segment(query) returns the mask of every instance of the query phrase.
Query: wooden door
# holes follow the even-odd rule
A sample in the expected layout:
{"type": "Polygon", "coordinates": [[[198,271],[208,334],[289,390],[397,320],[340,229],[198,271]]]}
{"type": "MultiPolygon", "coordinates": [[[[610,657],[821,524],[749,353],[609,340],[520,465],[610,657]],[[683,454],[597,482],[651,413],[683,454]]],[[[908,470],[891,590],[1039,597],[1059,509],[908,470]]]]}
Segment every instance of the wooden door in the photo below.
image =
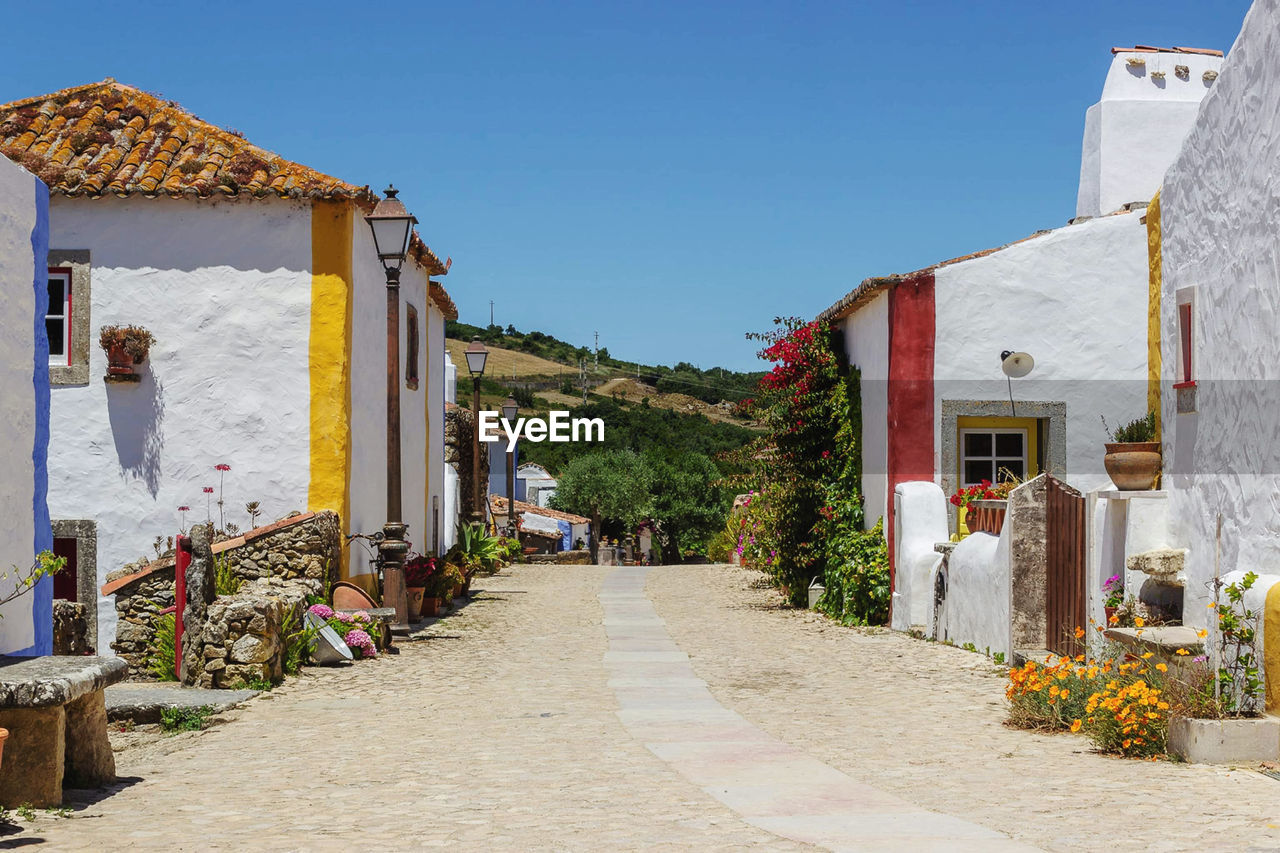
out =
{"type": "Polygon", "coordinates": [[[1047,482],[1046,499],[1047,574],[1046,581],[1046,649],[1057,654],[1074,656],[1084,650],[1075,637],[1075,628],[1085,628],[1085,521],[1085,499],[1078,491],[1050,475],[1047,482]]]}

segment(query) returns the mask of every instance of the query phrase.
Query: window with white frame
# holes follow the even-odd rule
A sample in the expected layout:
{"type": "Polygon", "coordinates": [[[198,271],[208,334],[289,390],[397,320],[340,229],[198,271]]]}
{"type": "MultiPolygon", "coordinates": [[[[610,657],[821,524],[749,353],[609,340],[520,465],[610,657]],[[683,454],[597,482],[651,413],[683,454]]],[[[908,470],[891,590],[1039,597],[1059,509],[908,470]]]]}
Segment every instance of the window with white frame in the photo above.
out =
{"type": "Polygon", "coordinates": [[[980,483],[985,480],[994,483],[1013,478],[1022,479],[1027,475],[1027,433],[1025,429],[1001,429],[967,428],[961,430],[961,467],[962,485],[966,487],[980,483]]]}
{"type": "Polygon", "coordinates": [[[49,302],[45,320],[49,344],[49,358],[52,365],[70,365],[72,296],[72,270],[56,268],[48,270],[48,286],[49,302]]]}

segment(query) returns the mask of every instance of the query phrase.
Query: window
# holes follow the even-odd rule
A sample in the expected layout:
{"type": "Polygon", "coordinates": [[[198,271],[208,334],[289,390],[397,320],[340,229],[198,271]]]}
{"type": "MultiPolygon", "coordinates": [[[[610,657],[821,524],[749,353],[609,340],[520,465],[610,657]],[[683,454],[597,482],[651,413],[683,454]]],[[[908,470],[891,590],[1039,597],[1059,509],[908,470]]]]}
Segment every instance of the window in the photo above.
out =
{"type": "Polygon", "coordinates": [[[1194,287],[1179,288],[1176,294],[1178,328],[1177,347],[1177,359],[1173,386],[1176,397],[1176,411],[1180,414],[1188,414],[1196,412],[1196,390],[1194,348],[1194,310],[1195,306],[1194,287]]]}
{"type": "Polygon", "coordinates": [[[49,270],[48,275],[49,303],[45,321],[49,344],[50,365],[70,365],[71,316],[72,306],[72,273],[70,269],[58,268],[49,270]]]}
{"type": "Polygon", "coordinates": [[[418,313],[416,307],[407,304],[406,354],[405,375],[406,386],[412,390],[417,390],[419,382],[420,337],[418,313]]]}
{"type": "Polygon", "coordinates": [[[1023,429],[961,429],[961,472],[962,486],[970,486],[986,480],[995,483],[1015,477],[1023,480],[1027,475],[1027,431],[1023,429]]]}

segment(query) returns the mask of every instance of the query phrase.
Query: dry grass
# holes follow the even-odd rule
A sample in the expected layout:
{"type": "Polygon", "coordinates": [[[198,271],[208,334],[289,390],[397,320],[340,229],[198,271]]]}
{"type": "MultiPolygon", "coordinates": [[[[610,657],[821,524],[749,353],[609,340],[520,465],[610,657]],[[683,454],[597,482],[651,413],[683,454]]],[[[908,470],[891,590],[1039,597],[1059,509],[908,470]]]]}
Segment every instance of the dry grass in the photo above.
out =
{"type": "MultiPolygon", "coordinates": [[[[550,376],[554,377],[563,373],[577,379],[577,369],[547,359],[517,351],[490,346],[485,375],[499,381],[512,379],[513,371],[517,378],[534,376],[545,377],[550,376]]],[[[466,363],[464,353],[468,342],[455,339],[446,339],[446,347],[461,376],[466,374],[466,363]]]]}

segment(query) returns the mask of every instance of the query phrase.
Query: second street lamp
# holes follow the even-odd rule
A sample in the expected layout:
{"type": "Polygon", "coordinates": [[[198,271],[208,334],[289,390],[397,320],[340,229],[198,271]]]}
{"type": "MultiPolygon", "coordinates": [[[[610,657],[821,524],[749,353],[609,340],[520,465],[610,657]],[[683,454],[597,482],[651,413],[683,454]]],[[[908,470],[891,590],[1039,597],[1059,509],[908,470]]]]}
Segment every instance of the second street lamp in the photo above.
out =
{"type": "Polygon", "coordinates": [[[486,517],[481,503],[483,496],[481,485],[479,401],[481,380],[489,352],[478,336],[474,336],[465,352],[468,369],[473,379],[472,413],[473,417],[473,503],[472,520],[482,525],[486,517]]]}
{"type": "Polygon", "coordinates": [[[417,222],[397,197],[398,191],[389,186],[386,195],[366,218],[371,228],[377,255],[384,267],[387,293],[387,449],[386,494],[387,518],[379,548],[383,572],[382,605],[395,608],[395,628],[408,629],[408,606],[404,580],[403,563],[409,546],[405,538],[407,528],[402,519],[400,425],[399,321],[399,288],[401,267],[408,253],[413,227],[417,222]]]}
{"type": "MultiPolygon", "coordinates": [[[[516,529],[515,514],[514,480],[516,460],[515,451],[516,447],[515,440],[509,437],[512,431],[508,431],[508,444],[506,456],[506,463],[508,510],[508,535],[514,538],[518,538],[516,529]]],[[[518,413],[518,405],[513,396],[509,396],[502,406],[502,415],[509,425],[514,424],[518,413]]]]}

